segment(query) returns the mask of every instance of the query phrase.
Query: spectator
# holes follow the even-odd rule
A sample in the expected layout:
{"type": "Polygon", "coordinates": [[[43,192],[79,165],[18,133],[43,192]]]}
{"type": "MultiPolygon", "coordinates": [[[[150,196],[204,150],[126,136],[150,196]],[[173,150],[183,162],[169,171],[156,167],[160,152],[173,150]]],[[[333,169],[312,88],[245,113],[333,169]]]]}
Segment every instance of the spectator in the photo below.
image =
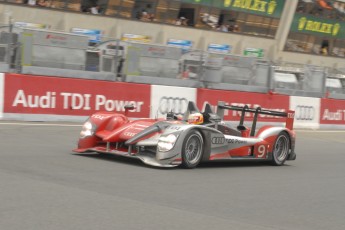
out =
{"type": "Polygon", "coordinates": [[[177,25],[189,26],[188,25],[188,21],[190,20],[182,16],[180,18],[176,20],[174,24],[177,25]]]}
{"type": "Polygon", "coordinates": [[[185,18],[182,20],[182,25],[187,26],[188,26],[188,23],[189,19],[185,18]]]}
{"type": "Polygon", "coordinates": [[[24,0],[23,3],[25,4],[32,5],[32,6],[36,5],[36,0],[24,0]]]}
{"type": "Polygon", "coordinates": [[[144,9],[142,9],[141,15],[140,19],[142,20],[146,20],[149,16],[148,12],[144,9]]]}
{"type": "Polygon", "coordinates": [[[155,15],[152,13],[151,15],[150,13],[148,18],[150,21],[154,21],[155,19],[155,15]]]}
{"type": "Polygon", "coordinates": [[[224,32],[229,32],[229,25],[225,25],[224,24],[220,25],[220,27],[218,29],[219,31],[224,32]]]}
{"type": "Polygon", "coordinates": [[[321,46],[320,54],[321,53],[323,55],[328,55],[329,51],[328,52],[329,47],[329,43],[328,40],[323,40],[321,46]]]}
{"type": "Polygon", "coordinates": [[[181,17],[177,19],[175,23],[175,25],[182,25],[183,20],[187,19],[185,17],[181,17]]]}
{"type": "Polygon", "coordinates": [[[197,79],[198,77],[197,70],[195,66],[188,66],[185,71],[182,72],[180,76],[178,76],[178,78],[185,79],[197,79]]]}
{"type": "Polygon", "coordinates": [[[49,5],[47,4],[49,4],[48,0],[39,0],[35,3],[39,6],[44,7],[48,7],[49,5]]]}
{"type": "Polygon", "coordinates": [[[83,12],[95,14],[96,14],[100,13],[98,12],[99,8],[98,4],[98,0],[82,0],[81,3],[81,11],[83,12]]]}
{"type": "Polygon", "coordinates": [[[178,18],[175,22],[175,25],[179,26],[182,25],[182,19],[184,19],[184,17],[182,17],[178,18]]]}
{"type": "Polygon", "coordinates": [[[235,32],[239,32],[240,30],[238,25],[236,23],[233,27],[233,30],[231,31],[235,32]]]}
{"type": "Polygon", "coordinates": [[[141,12],[139,11],[136,13],[135,18],[139,20],[146,21],[154,21],[155,15],[153,13],[149,13],[145,10],[147,9],[142,9],[141,12]]]}
{"type": "Polygon", "coordinates": [[[328,55],[328,51],[327,47],[323,47],[322,49],[321,47],[321,54],[324,55],[328,55]]]}

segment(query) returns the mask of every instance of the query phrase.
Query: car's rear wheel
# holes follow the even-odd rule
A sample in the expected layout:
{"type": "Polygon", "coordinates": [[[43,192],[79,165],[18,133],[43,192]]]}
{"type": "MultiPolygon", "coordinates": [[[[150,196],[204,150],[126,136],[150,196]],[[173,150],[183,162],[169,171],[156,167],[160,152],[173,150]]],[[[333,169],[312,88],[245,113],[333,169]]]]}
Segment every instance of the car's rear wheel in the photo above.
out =
{"type": "Polygon", "coordinates": [[[186,168],[195,168],[200,162],[202,158],[203,152],[203,140],[202,136],[199,132],[195,130],[191,130],[186,136],[182,148],[182,166],[186,168]]]}
{"type": "Polygon", "coordinates": [[[290,140],[288,135],[284,132],[283,132],[279,134],[275,142],[273,147],[272,160],[272,164],[278,166],[283,165],[287,158],[289,153],[290,140]]]}

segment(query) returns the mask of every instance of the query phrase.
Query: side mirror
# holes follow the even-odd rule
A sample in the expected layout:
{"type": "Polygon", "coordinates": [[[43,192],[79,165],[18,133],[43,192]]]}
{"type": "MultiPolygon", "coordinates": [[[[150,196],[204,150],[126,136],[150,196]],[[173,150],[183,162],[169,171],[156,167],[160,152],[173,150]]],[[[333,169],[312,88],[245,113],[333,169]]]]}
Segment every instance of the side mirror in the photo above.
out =
{"type": "Polygon", "coordinates": [[[126,117],[128,113],[128,111],[133,110],[136,108],[133,104],[129,104],[124,106],[125,112],[126,117]]]}
{"type": "Polygon", "coordinates": [[[209,114],[210,117],[209,118],[210,121],[216,123],[222,122],[221,121],[220,115],[219,117],[217,114],[216,114],[209,114]]]}
{"type": "Polygon", "coordinates": [[[172,112],[168,112],[166,116],[166,119],[169,120],[174,120],[174,116],[176,115],[172,112]]]}
{"type": "Polygon", "coordinates": [[[134,110],[135,108],[136,107],[132,104],[128,104],[130,105],[126,105],[124,106],[125,110],[134,110]]]}

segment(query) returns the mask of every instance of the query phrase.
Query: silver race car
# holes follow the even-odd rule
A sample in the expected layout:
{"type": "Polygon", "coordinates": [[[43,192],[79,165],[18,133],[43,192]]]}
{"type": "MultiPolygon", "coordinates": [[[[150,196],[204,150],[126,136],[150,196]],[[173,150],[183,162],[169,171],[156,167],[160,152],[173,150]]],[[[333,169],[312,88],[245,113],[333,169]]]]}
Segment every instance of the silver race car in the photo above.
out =
{"type": "MultiPolygon", "coordinates": [[[[259,107],[255,109],[227,105],[223,102],[218,102],[217,113],[213,113],[211,105],[206,104],[205,111],[200,112],[194,102],[189,102],[188,108],[183,117],[179,117],[172,113],[167,114],[166,119],[143,119],[131,120],[125,115],[117,113],[99,112],[92,115],[84,124],[80,133],[78,148],[73,151],[80,153],[87,152],[107,153],[132,158],[137,158],[149,165],[161,167],[172,167],[180,165],[186,168],[195,168],[200,162],[217,161],[233,161],[245,160],[268,161],[275,165],[283,165],[286,160],[295,160],[295,132],[293,131],[294,111],[282,112],[263,110],[259,107]],[[285,117],[285,127],[264,126],[256,131],[256,127],[259,114],[281,117],[285,117]],[[233,127],[223,121],[224,110],[238,110],[241,116],[238,126],[233,127]],[[253,118],[251,127],[244,126],[244,121],[248,114],[253,113],[253,118]]],[[[134,109],[130,105],[125,110],[134,109]]]]}

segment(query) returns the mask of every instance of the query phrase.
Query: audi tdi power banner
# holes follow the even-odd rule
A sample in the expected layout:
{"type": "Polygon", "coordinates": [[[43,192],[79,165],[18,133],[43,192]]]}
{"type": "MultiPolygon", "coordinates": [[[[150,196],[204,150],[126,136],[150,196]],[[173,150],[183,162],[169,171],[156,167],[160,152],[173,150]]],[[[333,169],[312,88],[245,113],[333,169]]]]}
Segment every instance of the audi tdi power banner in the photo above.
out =
{"type": "Polygon", "coordinates": [[[15,74],[6,74],[5,79],[5,91],[4,116],[9,117],[28,114],[55,115],[82,116],[88,116],[97,111],[124,112],[124,106],[130,104],[134,105],[135,109],[129,113],[129,117],[148,117],[150,112],[150,85],[146,85],[125,83],[67,78],[49,77],[35,76],[15,74]]]}
{"type": "Polygon", "coordinates": [[[321,99],[320,121],[320,123],[321,127],[326,128],[345,128],[345,100],[329,99],[321,99]]]}
{"type": "Polygon", "coordinates": [[[294,96],[290,96],[290,109],[295,111],[295,115],[294,126],[296,128],[310,128],[317,129],[319,128],[320,114],[320,98],[300,97],[294,96]]]}
{"type": "Polygon", "coordinates": [[[166,117],[167,112],[174,112],[175,114],[182,115],[186,112],[187,109],[188,101],[192,101],[196,102],[196,89],[194,88],[175,87],[171,86],[152,85],[151,88],[151,118],[157,117],[161,118],[166,117]]]}
{"type": "Polygon", "coordinates": [[[0,73],[0,118],[1,120],[3,116],[3,112],[4,98],[4,74],[2,73],[0,73]]]}
{"type": "MultiPolygon", "coordinates": [[[[210,103],[213,107],[215,113],[218,101],[223,101],[230,105],[237,106],[242,106],[247,105],[251,108],[255,108],[260,107],[263,109],[276,110],[274,111],[286,112],[289,108],[289,96],[284,95],[256,93],[247,92],[229,91],[218,90],[204,89],[197,89],[197,104],[199,108],[203,110],[206,103],[210,103]]],[[[229,121],[239,121],[241,112],[235,111],[225,111],[224,120],[229,121]]],[[[259,121],[264,122],[283,122],[286,120],[280,117],[276,117],[260,114],[259,117],[259,121]]],[[[255,115],[252,113],[247,113],[247,121],[252,121],[251,118],[255,115]]]]}

